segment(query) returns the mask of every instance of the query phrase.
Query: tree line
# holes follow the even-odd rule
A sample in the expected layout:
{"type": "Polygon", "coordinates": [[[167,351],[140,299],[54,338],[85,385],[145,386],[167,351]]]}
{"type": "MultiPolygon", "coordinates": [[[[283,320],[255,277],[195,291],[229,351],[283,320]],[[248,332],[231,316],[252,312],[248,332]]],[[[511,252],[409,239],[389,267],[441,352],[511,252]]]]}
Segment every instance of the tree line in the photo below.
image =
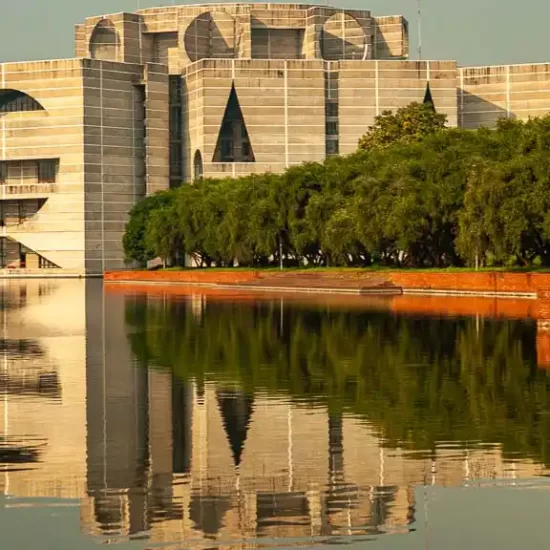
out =
{"type": "Polygon", "coordinates": [[[446,127],[446,117],[435,112],[430,104],[413,104],[394,113],[382,113],[360,141],[358,151],[348,156],[331,156],[321,163],[305,163],[278,174],[266,173],[237,178],[205,179],[148,197],[133,207],[123,240],[127,260],[142,264],[159,256],[168,265],[182,265],[187,255],[199,266],[266,266],[282,262],[286,266],[353,266],[438,267],[483,265],[506,266],[550,265],[550,116],[525,121],[501,119],[495,129],[466,130],[446,127]]]}

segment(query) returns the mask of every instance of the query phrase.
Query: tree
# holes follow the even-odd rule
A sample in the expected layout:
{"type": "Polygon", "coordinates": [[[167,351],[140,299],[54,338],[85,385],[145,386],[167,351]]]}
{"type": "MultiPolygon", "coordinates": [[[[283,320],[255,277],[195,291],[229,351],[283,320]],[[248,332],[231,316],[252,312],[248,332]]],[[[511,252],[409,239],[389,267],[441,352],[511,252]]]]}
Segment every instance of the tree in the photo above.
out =
{"type": "Polygon", "coordinates": [[[384,148],[398,141],[409,143],[422,140],[429,135],[444,129],[447,119],[446,115],[437,113],[430,103],[412,103],[406,107],[398,109],[395,114],[387,110],[375,117],[375,121],[364,136],[359,140],[359,149],[370,150],[384,148]]]}
{"type": "Polygon", "coordinates": [[[157,210],[173,203],[174,199],[174,191],[165,191],[150,196],[137,203],[132,209],[129,214],[129,219],[125,228],[125,233],[123,237],[123,245],[126,261],[130,262],[134,261],[143,266],[150,260],[154,259],[157,255],[154,250],[148,247],[145,238],[147,223],[151,214],[157,210]]]}
{"type": "Polygon", "coordinates": [[[472,254],[477,254],[484,258],[490,253],[499,264],[518,263],[525,266],[532,265],[536,258],[544,265],[550,265],[550,161],[547,154],[534,153],[499,163],[493,161],[485,163],[470,178],[466,192],[464,208],[460,215],[460,237],[458,241],[458,250],[472,262],[472,254]]]}
{"type": "Polygon", "coordinates": [[[206,179],[146,198],[132,210],[124,238],[124,247],[128,258],[142,264],[158,255],[171,261],[181,255],[181,247],[202,266],[258,265],[263,266],[283,260],[286,265],[367,265],[372,262],[391,266],[418,267],[439,267],[473,265],[477,258],[500,265],[550,265],[550,116],[526,121],[500,120],[495,129],[464,130],[448,128],[443,131],[445,117],[434,112],[430,105],[412,104],[393,115],[385,113],[365,136],[362,148],[349,156],[335,157],[291,167],[281,174],[264,173],[238,178],[206,179]]]}
{"type": "Polygon", "coordinates": [[[185,257],[184,246],[184,240],[179,227],[175,205],[170,205],[159,208],[151,212],[146,225],[145,236],[145,242],[147,249],[152,251],[158,257],[160,257],[165,265],[171,265],[181,263],[185,257]]]}

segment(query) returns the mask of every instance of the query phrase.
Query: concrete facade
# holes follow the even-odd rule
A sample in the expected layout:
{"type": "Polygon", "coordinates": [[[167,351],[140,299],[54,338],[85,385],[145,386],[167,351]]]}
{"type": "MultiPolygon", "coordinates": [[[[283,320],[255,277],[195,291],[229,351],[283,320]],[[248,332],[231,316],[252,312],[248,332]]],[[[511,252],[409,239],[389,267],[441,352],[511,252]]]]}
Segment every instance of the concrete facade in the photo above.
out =
{"type": "Polygon", "coordinates": [[[33,273],[93,275],[124,267],[121,241],[129,209],[146,195],[201,177],[226,177],[281,170],[303,162],[323,160],[327,155],[351,153],[377,115],[424,99],[429,84],[436,110],[447,115],[449,125],[470,128],[493,126],[500,117],[525,119],[550,112],[550,64],[458,68],[454,61],[409,61],[408,24],[402,16],[373,17],[369,11],[296,4],[206,4],[163,7],[87,18],[75,27],[75,59],[21,63],[0,64],[0,274],[33,273]]]}
{"type": "Polygon", "coordinates": [[[168,114],[161,108],[168,100],[168,77],[165,65],[141,65],[91,59],[0,64],[0,184],[1,188],[0,229],[0,268],[10,273],[35,273],[45,270],[49,273],[100,274],[110,266],[123,268],[122,238],[128,210],[147,193],[168,188],[168,114]],[[17,93],[22,98],[16,108],[17,93]]]}

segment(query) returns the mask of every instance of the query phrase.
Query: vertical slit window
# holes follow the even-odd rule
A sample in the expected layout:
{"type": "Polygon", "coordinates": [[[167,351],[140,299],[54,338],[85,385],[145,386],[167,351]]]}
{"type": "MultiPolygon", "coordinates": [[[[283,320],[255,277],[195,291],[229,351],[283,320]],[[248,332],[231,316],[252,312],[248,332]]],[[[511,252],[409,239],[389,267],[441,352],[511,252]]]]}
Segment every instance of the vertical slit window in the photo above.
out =
{"type": "Polygon", "coordinates": [[[181,175],[182,171],[182,154],[181,145],[178,143],[172,143],[170,149],[170,165],[171,173],[172,177],[181,175]]]}
{"type": "Polygon", "coordinates": [[[337,155],[339,152],[339,143],[338,139],[327,139],[326,142],[326,155],[328,156],[333,155],[337,155]]]}
{"type": "Polygon", "coordinates": [[[7,176],[8,166],[6,162],[0,162],[0,185],[4,185],[5,184],[7,180],[7,176]]]}
{"type": "Polygon", "coordinates": [[[169,80],[169,131],[170,153],[170,186],[175,187],[179,186],[183,177],[183,160],[182,145],[183,129],[182,106],[182,81],[180,76],[171,76],[169,80]]]}
{"type": "Polygon", "coordinates": [[[194,179],[196,180],[202,177],[203,171],[202,155],[201,154],[199,150],[198,149],[195,153],[194,162],[194,179]]]}
{"type": "Polygon", "coordinates": [[[338,134],[338,123],[333,121],[327,121],[326,126],[326,135],[331,136],[337,136],[338,134]]]}
{"type": "Polygon", "coordinates": [[[182,119],[181,114],[181,107],[177,106],[172,106],[170,112],[170,119],[169,123],[170,131],[170,138],[173,140],[180,140],[181,138],[182,119]]]}
{"type": "Polygon", "coordinates": [[[23,224],[26,219],[27,215],[26,209],[26,205],[24,201],[18,201],[18,210],[19,224],[23,224]]]}
{"type": "Polygon", "coordinates": [[[338,115],[338,104],[333,102],[329,102],[326,106],[326,113],[327,117],[337,117],[338,115]]]}

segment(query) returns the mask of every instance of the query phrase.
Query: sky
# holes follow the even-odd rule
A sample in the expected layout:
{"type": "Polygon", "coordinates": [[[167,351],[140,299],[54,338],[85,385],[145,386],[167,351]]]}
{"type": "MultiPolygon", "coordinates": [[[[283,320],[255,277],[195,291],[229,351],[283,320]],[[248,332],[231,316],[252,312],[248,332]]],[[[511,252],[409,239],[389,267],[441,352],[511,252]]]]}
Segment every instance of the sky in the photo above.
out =
{"type": "MultiPolygon", "coordinates": [[[[550,0],[545,0],[422,0],[422,54],[424,59],[437,59],[456,60],[463,66],[550,61],[550,35],[547,30],[550,19],[550,0]]],[[[0,0],[0,62],[73,57],[73,25],[90,16],[135,10],[139,4],[141,8],[173,4],[171,0],[0,0]]],[[[332,0],[329,5],[341,8],[369,9],[375,15],[404,15],[410,23],[411,47],[411,59],[416,58],[417,34],[416,0],[332,0]]],[[[310,3],[326,4],[315,0],[310,3]]],[[[176,0],[176,4],[184,3],[176,0]]]]}

